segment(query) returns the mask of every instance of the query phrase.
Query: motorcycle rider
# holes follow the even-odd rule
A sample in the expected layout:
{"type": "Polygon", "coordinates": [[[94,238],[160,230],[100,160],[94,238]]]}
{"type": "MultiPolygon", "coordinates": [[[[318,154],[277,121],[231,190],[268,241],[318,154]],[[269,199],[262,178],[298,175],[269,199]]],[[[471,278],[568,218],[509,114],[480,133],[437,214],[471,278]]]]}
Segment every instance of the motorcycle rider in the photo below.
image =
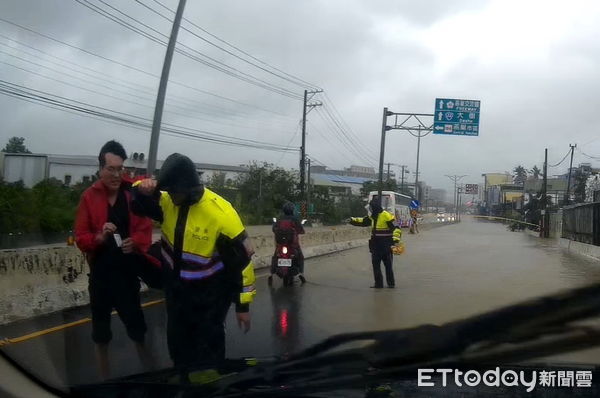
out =
{"type": "MultiPolygon", "coordinates": [[[[304,257],[299,243],[299,239],[298,235],[305,233],[303,226],[299,219],[295,214],[295,208],[293,203],[288,201],[283,204],[282,208],[283,216],[276,220],[273,224],[272,229],[275,235],[287,232],[293,235],[290,249],[295,253],[295,258],[298,269],[298,275],[301,282],[305,284],[306,280],[303,274],[304,270],[304,257]]],[[[275,275],[276,266],[275,255],[271,267],[271,278],[274,273],[275,275]]]]}

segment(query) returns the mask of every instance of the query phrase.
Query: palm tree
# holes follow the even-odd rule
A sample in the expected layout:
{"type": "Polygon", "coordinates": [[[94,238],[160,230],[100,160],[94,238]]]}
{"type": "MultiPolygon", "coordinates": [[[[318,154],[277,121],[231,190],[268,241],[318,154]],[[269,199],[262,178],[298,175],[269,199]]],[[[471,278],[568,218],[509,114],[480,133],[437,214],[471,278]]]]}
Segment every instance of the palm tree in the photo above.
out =
{"type": "Polygon", "coordinates": [[[513,169],[513,179],[514,183],[518,184],[523,185],[525,181],[527,178],[527,171],[523,166],[519,165],[513,169]]]}
{"type": "Polygon", "coordinates": [[[534,165],[530,172],[535,180],[539,179],[542,175],[542,171],[536,166],[538,165],[534,165]]]}

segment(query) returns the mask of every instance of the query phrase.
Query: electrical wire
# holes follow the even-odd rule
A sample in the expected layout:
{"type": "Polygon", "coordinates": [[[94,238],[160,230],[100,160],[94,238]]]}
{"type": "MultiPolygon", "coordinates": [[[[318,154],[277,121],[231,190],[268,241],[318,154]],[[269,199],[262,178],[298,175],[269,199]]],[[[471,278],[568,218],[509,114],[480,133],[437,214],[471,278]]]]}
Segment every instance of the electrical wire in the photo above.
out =
{"type": "MultiPolygon", "coordinates": [[[[300,100],[301,96],[287,89],[268,82],[264,80],[223,63],[196,50],[191,47],[179,42],[179,46],[185,48],[188,52],[178,47],[175,48],[175,52],[183,55],[199,63],[221,72],[235,78],[264,89],[293,99],[300,100]],[[194,53],[199,55],[191,54],[194,53]]],[[[165,38],[164,41],[116,16],[100,6],[91,3],[87,0],[73,0],[96,13],[156,43],[166,47],[168,43],[168,36],[145,24],[112,6],[107,6],[113,9],[139,24],[150,29],[165,38]]],[[[97,0],[105,4],[103,0],[97,0]]]]}
{"type": "MultiPolygon", "coordinates": [[[[122,123],[149,131],[152,125],[152,120],[135,115],[106,108],[93,105],[83,102],[59,96],[6,81],[0,79],[0,93],[17,98],[26,99],[42,105],[50,105],[57,109],[57,107],[122,123]]],[[[165,123],[162,129],[169,135],[181,136],[220,144],[255,148],[276,151],[297,151],[297,148],[284,147],[277,144],[227,136],[222,134],[165,123]]]]}
{"type": "MultiPolygon", "coordinates": [[[[53,55],[21,42],[16,41],[0,33],[0,37],[35,51],[46,56],[60,61],[67,64],[66,65],[46,59],[40,58],[39,55],[33,53],[22,48],[11,46],[5,43],[0,42],[0,45],[4,46],[12,50],[26,54],[39,60],[100,81],[109,84],[113,86],[126,88],[155,97],[156,92],[155,88],[131,82],[70,61],[53,55]],[[93,72],[93,73],[86,72],[86,70],[93,72]],[[67,65],[73,65],[75,68],[67,65]]],[[[194,106],[193,111],[197,111],[198,107],[210,109],[212,113],[216,112],[236,117],[248,118],[248,112],[242,112],[245,116],[238,116],[238,113],[226,108],[204,103],[184,97],[171,94],[166,99],[167,104],[176,103],[194,106]]],[[[13,54],[2,52],[5,54],[19,59],[26,62],[48,69],[52,69],[44,65],[38,64],[29,60],[20,58],[13,54]]],[[[110,90],[122,91],[111,87],[110,90]]],[[[98,85],[94,81],[88,83],[98,85]]],[[[132,95],[128,91],[126,95],[132,95]]],[[[64,72],[54,71],[63,74],[64,72]]]]}
{"type": "Polygon", "coordinates": [[[335,134],[341,144],[351,153],[355,156],[368,164],[372,166],[373,162],[369,160],[361,153],[359,149],[355,148],[346,138],[345,140],[344,134],[339,131],[335,123],[330,119],[330,115],[326,112],[321,112],[320,108],[316,108],[317,112],[326,123],[330,124],[331,131],[335,134]]]}
{"type": "MultiPolygon", "coordinates": [[[[222,39],[196,24],[183,16],[183,20],[213,38],[221,42],[256,61],[293,79],[301,83],[306,87],[313,89],[321,90],[320,87],[301,79],[265,62],[234,45],[222,39]]],[[[135,0],[135,1],[171,22],[172,20],[150,7],[146,5],[139,0],[135,0]]],[[[156,3],[173,14],[177,12],[169,8],[157,0],[152,0],[156,3]]],[[[201,39],[212,45],[229,53],[228,51],[202,37],[201,39]]],[[[249,61],[245,60],[243,61],[247,62],[249,61]]]]}
{"type": "MultiPolygon", "coordinates": [[[[136,67],[110,58],[60,40],[53,37],[5,19],[0,16],[0,21],[35,35],[76,50],[86,54],[112,63],[131,70],[159,79],[159,75],[150,72],[136,67]]],[[[170,83],[187,89],[237,104],[267,112],[273,112],[265,109],[214,93],[174,80],[169,79],[170,83]]],[[[282,115],[288,117],[288,115],[282,115]]]]}
{"type": "Polygon", "coordinates": [[[556,164],[552,165],[548,165],[548,167],[556,167],[563,163],[567,158],[570,153],[571,153],[571,149],[569,149],[569,150],[561,161],[556,164]]]}
{"type": "Polygon", "coordinates": [[[327,92],[324,92],[325,99],[330,105],[334,113],[338,117],[342,124],[342,125],[346,127],[350,135],[358,142],[360,147],[364,148],[365,151],[368,157],[374,159],[376,162],[378,158],[375,153],[370,150],[362,141],[360,138],[343,118],[341,114],[329,96],[327,92]]]}
{"type": "MultiPolygon", "coordinates": [[[[61,80],[24,68],[6,62],[0,61],[2,63],[22,71],[48,79],[59,83],[65,85],[83,90],[138,106],[150,109],[154,109],[154,97],[136,95],[128,92],[74,76],[70,76],[71,79],[76,79],[85,83],[101,87],[109,90],[127,95],[147,101],[147,105],[136,101],[129,100],[124,98],[94,90],[72,83],[61,80]]],[[[174,111],[170,109],[164,109],[165,113],[210,123],[218,124],[247,129],[252,127],[246,124],[227,123],[217,119],[207,117],[207,115],[196,110],[171,104],[170,108],[180,109],[186,112],[190,112],[194,114],[199,114],[202,116],[194,116],[174,111]]],[[[5,54],[15,58],[21,61],[30,63],[37,66],[59,74],[64,75],[64,72],[28,60],[0,50],[0,54],[5,54]]],[[[273,129],[262,127],[262,129],[274,131],[273,129]]],[[[227,120],[232,121],[229,118],[227,120]]]]}
{"type": "MultiPolygon", "coordinates": [[[[208,44],[213,46],[218,49],[240,60],[265,72],[303,88],[307,86],[306,85],[286,76],[281,75],[255,63],[244,58],[226,49],[194,32],[185,26],[181,26],[180,28],[185,31],[208,44]]],[[[159,16],[171,23],[173,22],[173,20],[149,6],[139,0],[133,0],[137,3],[159,16]]],[[[310,88],[314,88],[311,85],[310,88]]],[[[186,19],[185,21],[189,23],[186,19]]]]}
{"type": "Polygon", "coordinates": [[[578,146],[576,149],[577,149],[579,153],[588,158],[594,160],[600,160],[600,157],[597,157],[590,155],[587,154],[582,151],[581,150],[578,146]]]}

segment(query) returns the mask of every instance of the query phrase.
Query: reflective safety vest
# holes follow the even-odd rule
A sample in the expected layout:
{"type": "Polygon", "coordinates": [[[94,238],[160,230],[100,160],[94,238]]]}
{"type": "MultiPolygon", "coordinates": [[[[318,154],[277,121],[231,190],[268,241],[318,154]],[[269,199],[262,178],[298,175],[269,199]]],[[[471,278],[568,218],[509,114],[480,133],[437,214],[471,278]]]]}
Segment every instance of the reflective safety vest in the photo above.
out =
{"type": "Polygon", "coordinates": [[[240,304],[246,304],[251,303],[256,293],[255,286],[255,277],[251,257],[254,252],[243,225],[236,211],[230,203],[205,187],[203,197],[196,203],[190,206],[187,215],[181,213],[182,207],[174,205],[168,193],[162,191],[159,202],[163,215],[163,221],[161,226],[162,238],[162,256],[171,269],[175,268],[176,254],[174,246],[177,235],[182,234],[183,244],[181,250],[181,259],[179,263],[179,275],[182,280],[195,281],[207,279],[216,274],[224,271],[226,267],[241,267],[242,289],[240,293],[240,304]],[[219,249],[228,251],[220,254],[219,249]]]}
{"type": "MultiPolygon", "coordinates": [[[[377,217],[377,222],[375,226],[372,230],[372,237],[377,238],[391,238],[395,241],[399,241],[402,235],[402,231],[395,223],[395,218],[390,212],[383,210],[377,217]]],[[[350,223],[356,226],[373,226],[373,216],[368,216],[366,217],[355,217],[351,218],[350,223]]]]}

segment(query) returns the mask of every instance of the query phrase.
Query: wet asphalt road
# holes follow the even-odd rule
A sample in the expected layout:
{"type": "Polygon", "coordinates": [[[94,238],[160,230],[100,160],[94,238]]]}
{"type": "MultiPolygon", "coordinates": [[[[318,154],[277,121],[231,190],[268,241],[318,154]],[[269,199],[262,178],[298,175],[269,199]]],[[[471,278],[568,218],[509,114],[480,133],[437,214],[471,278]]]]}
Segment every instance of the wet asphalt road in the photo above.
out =
{"type": "MultiPolygon", "coordinates": [[[[265,275],[260,274],[257,283],[258,295],[252,307],[252,330],[245,335],[239,331],[232,310],[227,321],[227,357],[283,355],[306,347],[336,333],[409,327],[425,323],[438,324],[475,314],[544,294],[600,281],[600,263],[567,254],[557,247],[555,241],[542,241],[523,232],[508,232],[505,226],[464,217],[462,223],[427,230],[418,235],[408,235],[405,231],[406,253],[395,258],[396,288],[377,290],[368,288],[372,283],[370,257],[366,247],[354,249],[332,255],[306,260],[307,285],[283,288],[279,279],[269,289],[265,275]]],[[[56,386],[79,384],[98,380],[90,324],[83,324],[5,347],[6,352],[36,375],[56,386]]],[[[113,340],[110,347],[112,377],[117,377],[144,371],[132,344],[127,339],[120,321],[113,316],[113,340]]],[[[166,317],[162,303],[145,308],[148,327],[148,345],[153,354],[156,369],[170,366],[166,348],[165,335],[166,317]]],[[[14,337],[90,316],[85,308],[0,328],[0,336],[14,337]]],[[[558,360],[600,363],[600,349],[561,356],[558,360]]]]}

